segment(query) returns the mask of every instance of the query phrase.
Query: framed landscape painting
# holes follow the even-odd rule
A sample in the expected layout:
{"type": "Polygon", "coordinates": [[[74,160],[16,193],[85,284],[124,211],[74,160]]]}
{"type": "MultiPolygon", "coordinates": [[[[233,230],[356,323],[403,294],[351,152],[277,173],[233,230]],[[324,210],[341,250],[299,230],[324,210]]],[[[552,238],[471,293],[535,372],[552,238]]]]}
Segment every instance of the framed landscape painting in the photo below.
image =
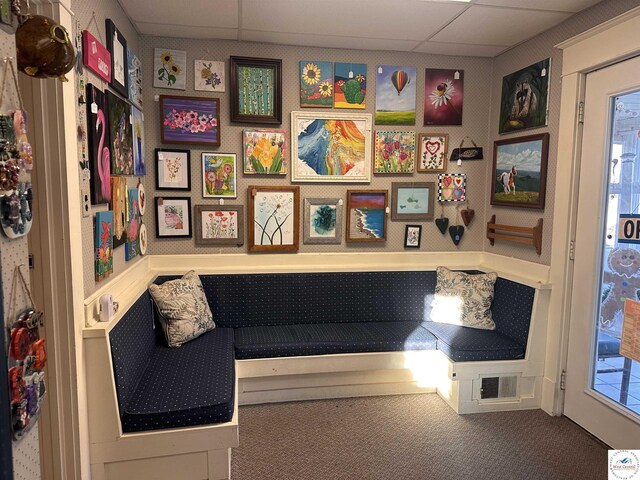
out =
{"type": "Polygon", "coordinates": [[[249,251],[297,251],[299,243],[299,187],[277,186],[273,187],[265,186],[248,186],[248,227],[249,251]]]}
{"type": "Polygon", "coordinates": [[[491,204],[524,208],[543,209],[545,204],[547,164],[548,160],[549,133],[544,133],[494,142],[493,169],[494,187],[491,194],[491,204]]]}
{"type": "Polygon", "coordinates": [[[416,119],[416,67],[390,66],[378,66],[376,74],[376,102],[375,125],[415,125],[416,119]]]}
{"type": "Polygon", "coordinates": [[[223,206],[211,205],[196,205],[194,208],[195,226],[195,241],[196,245],[234,245],[241,246],[244,242],[244,206],[240,205],[227,205],[223,206]]]}
{"type": "Polygon", "coordinates": [[[190,197],[155,197],[156,209],[155,215],[156,225],[156,238],[191,238],[191,201],[190,197]]]}
{"type": "Polygon", "coordinates": [[[376,131],[374,144],[375,154],[374,173],[379,174],[412,174],[415,170],[415,132],[389,131],[376,131]]]}
{"type": "Polygon", "coordinates": [[[236,198],[237,194],[236,179],[237,179],[236,162],[236,154],[226,153],[208,153],[204,152],[202,158],[203,198],[236,198]]]}
{"type": "Polygon", "coordinates": [[[246,174],[286,174],[288,169],[286,132],[284,130],[270,129],[248,129],[243,131],[243,172],[246,174]]]}
{"type": "Polygon", "coordinates": [[[340,244],[342,235],[342,211],[343,209],[342,200],[338,198],[306,198],[304,201],[304,225],[303,232],[305,244],[340,244]]]}
{"type": "Polygon", "coordinates": [[[419,148],[417,168],[418,172],[442,172],[446,171],[447,164],[448,142],[448,134],[434,133],[419,134],[419,148]]]}
{"type": "Polygon", "coordinates": [[[371,130],[372,118],[370,113],[307,112],[293,111],[291,119],[291,147],[292,182],[331,182],[368,183],[371,179],[371,130]]]}
{"type": "Polygon", "coordinates": [[[367,74],[367,65],[356,63],[342,63],[336,62],[334,65],[334,108],[339,109],[366,109],[367,74]]]}
{"type": "Polygon", "coordinates": [[[209,146],[220,146],[220,111],[219,98],[192,97],[160,95],[161,131],[161,142],[169,144],[193,144],[209,146]]]}
{"type": "Polygon", "coordinates": [[[424,125],[462,125],[464,85],[464,70],[438,69],[432,69],[426,68],[425,73],[424,112],[424,125]]]}
{"type": "Polygon", "coordinates": [[[387,231],[387,217],[386,213],[387,203],[387,190],[347,190],[347,205],[346,242],[382,242],[386,241],[387,231]]]}
{"type": "Polygon", "coordinates": [[[300,107],[323,108],[331,108],[333,104],[333,66],[331,62],[319,61],[300,61],[300,107]]]}
{"type": "Polygon", "coordinates": [[[231,113],[231,121],[239,123],[282,124],[282,59],[272,59],[230,56],[231,113]]]}
{"type": "Polygon", "coordinates": [[[434,208],[435,186],[434,182],[392,182],[392,198],[391,219],[395,221],[404,221],[408,220],[425,221],[431,221],[434,217],[434,208]]]}

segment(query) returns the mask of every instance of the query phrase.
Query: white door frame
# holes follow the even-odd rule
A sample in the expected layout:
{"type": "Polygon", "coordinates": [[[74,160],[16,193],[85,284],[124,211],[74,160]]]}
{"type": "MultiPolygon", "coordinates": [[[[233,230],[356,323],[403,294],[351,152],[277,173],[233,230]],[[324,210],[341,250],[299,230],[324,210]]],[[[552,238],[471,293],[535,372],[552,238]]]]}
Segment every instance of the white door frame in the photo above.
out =
{"type": "Polygon", "coordinates": [[[547,341],[547,349],[543,387],[542,407],[548,414],[559,415],[563,413],[564,397],[561,387],[562,372],[566,367],[567,360],[573,265],[571,258],[571,245],[574,240],[577,217],[577,201],[581,153],[582,129],[579,106],[584,98],[586,75],[599,68],[619,62],[640,54],[640,36],[636,35],[640,28],[640,6],[557,45],[563,51],[561,104],[556,176],[555,201],[550,279],[553,286],[550,302],[547,341]]]}

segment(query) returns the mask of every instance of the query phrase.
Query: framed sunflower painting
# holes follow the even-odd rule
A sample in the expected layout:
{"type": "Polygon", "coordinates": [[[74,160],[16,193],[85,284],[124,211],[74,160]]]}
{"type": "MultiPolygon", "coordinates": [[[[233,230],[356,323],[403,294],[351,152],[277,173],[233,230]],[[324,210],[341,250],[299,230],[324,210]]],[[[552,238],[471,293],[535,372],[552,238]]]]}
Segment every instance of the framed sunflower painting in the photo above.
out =
{"type": "Polygon", "coordinates": [[[300,107],[332,108],[333,103],[333,66],[331,62],[307,61],[300,61],[300,107]]]}
{"type": "Polygon", "coordinates": [[[288,165],[286,155],[287,152],[286,131],[277,129],[247,129],[243,131],[243,154],[244,174],[286,174],[288,165]]]}
{"type": "Polygon", "coordinates": [[[186,90],[186,51],[160,48],[154,48],[154,87],[181,90],[186,90]]]}

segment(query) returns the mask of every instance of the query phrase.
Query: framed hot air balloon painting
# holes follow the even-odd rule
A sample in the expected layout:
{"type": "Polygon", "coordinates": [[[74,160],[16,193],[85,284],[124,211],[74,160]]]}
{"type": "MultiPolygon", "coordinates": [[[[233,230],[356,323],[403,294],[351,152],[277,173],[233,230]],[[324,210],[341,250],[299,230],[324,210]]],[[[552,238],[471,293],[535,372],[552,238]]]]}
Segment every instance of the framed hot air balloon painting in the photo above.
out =
{"type": "Polygon", "coordinates": [[[376,102],[375,125],[415,125],[416,121],[416,67],[390,66],[378,66],[376,70],[376,102]]]}
{"type": "Polygon", "coordinates": [[[425,69],[424,119],[424,125],[462,125],[464,82],[464,70],[439,69],[425,69]]]}
{"type": "Polygon", "coordinates": [[[90,187],[92,204],[102,204],[111,202],[111,166],[109,144],[110,146],[110,132],[108,124],[108,115],[106,95],[93,84],[87,84],[87,131],[91,177],[90,187]]]}
{"type": "Polygon", "coordinates": [[[331,62],[321,61],[310,61],[304,60],[300,62],[300,107],[331,108],[333,104],[333,66],[331,62]]]}
{"type": "Polygon", "coordinates": [[[367,65],[354,63],[340,63],[336,62],[334,65],[334,108],[339,109],[366,109],[367,72],[367,65]]]}

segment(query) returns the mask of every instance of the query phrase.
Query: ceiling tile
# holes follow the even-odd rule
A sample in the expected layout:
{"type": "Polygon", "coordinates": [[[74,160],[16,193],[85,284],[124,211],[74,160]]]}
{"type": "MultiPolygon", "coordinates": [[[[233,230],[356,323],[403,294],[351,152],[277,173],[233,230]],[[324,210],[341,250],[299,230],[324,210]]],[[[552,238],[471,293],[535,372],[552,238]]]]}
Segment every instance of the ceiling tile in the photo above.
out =
{"type": "Polygon", "coordinates": [[[319,35],[314,35],[243,30],[241,33],[241,40],[268,43],[291,45],[333,48],[345,48],[361,50],[381,50],[404,51],[410,51],[417,45],[417,41],[389,40],[319,35]]]}
{"type": "Polygon", "coordinates": [[[493,57],[510,47],[507,46],[479,45],[460,44],[454,43],[444,43],[429,41],[427,41],[417,47],[412,51],[416,52],[443,55],[466,56],[489,57],[493,57]]]}
{"type": "Polygon", "coordinates": [[[142,35],[159,36],[163,37],[170,36],[176,38],[185,38],[224,39],[237,40],[238,36],[238,30],[234,28],[196,27],[192,26],[182,26],[158,24],[154,23],[137,22],[136,25],[139,31],[142,35]]]}
{"type": "MultiPolygon", "coordinates": [[[[319,35],[336,35],[347,37],[377,38],[402,41],[411,40],[422,41],[436,32],[467,7],[466,3],[450,3],[428,2],[417,0],[399,0],[393,3],[386,0],[324,0],[320,2],[281,0],[242,0],[242,9],[241,28],[250,30],[261,31],[319,35]]],[[[353,48],[346,43],[342,48],[353,48]]]]}
{"type": "Polygon", "coordinates": [[[500,46],[505,45],[513,45],[530,38],[560,23],[569,17],[569,13],[561,13],[534,11],[526,11],[515,9],[507,9],[477,6],[472,6],[455,20],[434,36],[430,40],[439,42],[492,45],[500,46]]]}
{"type": "Polygon", "coordinates": [[[480,5],[485,5],[518,8],[524,8],[536,10],[549,10],[575,13],[592,6],[603,0],[515,0],[479,0],[474,3],[480,5]]]}
{"type": "MultiPolygon", "coordinates": [[[[165,24],[170,26],[175,25],[210,27],[224,27],[238,28],[238,0],[188,0],[188,8],[185,8],[185,2],[170,0],[153,0],[153,5],[151,9],[149,0],[128,0],[119,2],[131,20],[136,25],[140,22],[165,24]]],[[[165,32],[164,35],[177,36],[177,34],[165,32]]]]}

